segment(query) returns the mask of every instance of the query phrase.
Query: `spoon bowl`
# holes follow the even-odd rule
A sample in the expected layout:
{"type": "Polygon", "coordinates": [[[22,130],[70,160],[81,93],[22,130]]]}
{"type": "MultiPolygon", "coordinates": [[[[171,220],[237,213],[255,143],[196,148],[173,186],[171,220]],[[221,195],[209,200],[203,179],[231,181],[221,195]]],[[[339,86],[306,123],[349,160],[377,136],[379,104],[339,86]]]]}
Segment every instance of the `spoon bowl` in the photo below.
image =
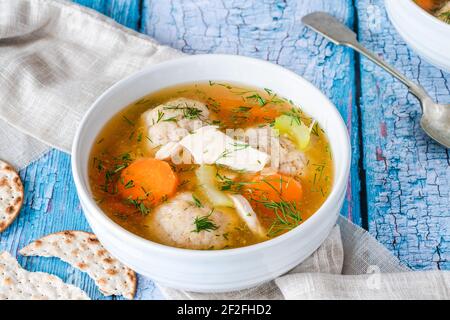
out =
{"type": "Polygon", "coordinates": [[[433,139],[448,148],[450,148],[450,105],[436,104],[431,99],[427,99],[422,102],[422,106],[423,114],[420,123],[423,130],[433,139]]]}
{"type": "Polygon", "coordinates": [[[420,102],[422,109],[422,117],[420,121],[421,126],[424,132],[434,140],[447,148],[450,148],[450,105],[436,104],[427,93],[424,88],[410,80],[393,67],[385,62],[372,52],[367,49],[358,42],[356,35],[353,31],[334,17],[324,12],[314,12],[303,17],[302,22],[307,26],[314,30],[337,45],[342,45],[352,48],[372,61],[395,77],[407,86],[410,92],[417,97],[420,102]]]}

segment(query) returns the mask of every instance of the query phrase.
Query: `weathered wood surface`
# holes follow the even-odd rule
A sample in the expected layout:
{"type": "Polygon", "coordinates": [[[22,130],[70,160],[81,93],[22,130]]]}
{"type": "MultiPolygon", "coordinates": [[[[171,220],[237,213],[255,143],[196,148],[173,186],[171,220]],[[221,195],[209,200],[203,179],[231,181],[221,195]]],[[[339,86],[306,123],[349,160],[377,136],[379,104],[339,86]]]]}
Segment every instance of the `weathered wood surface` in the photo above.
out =
{"type": "Polygon", "coordinates": [[[119,23],[128,27],[137,30],[139,27],[141,16],[141,0],[72,0],[77,3],[95,10],[112,18],[119,23]]]}
{"type": "MultiPolygon", "coordinates": [[[[25,200],[23,209],[18,219],[4,232],[0,234],[0,251],[6,250],[17,256],[20,264],[28,270],[48,272],[60,277],[66,282],[73,284],[86,291],[92,299],[107,299],[99,292],[94,283],[87,275],[56,259],[33,257],[22,257],[16,253],[28,243],[49,233],[66,230],[90,230],[82,212],[73,182],[70,166],[70,156],[59,151],[53,150],[20,172],[25,188],[25,200]]],[[[110,16],[119,22],[137,30],[139,23],[140,12],[139,0],[116,0],[112,1],[106,0],[101,1],[95,0],[80,0],[79,3],[95,9],[110,16]]],[[[162,297],[151,281],[139,276],[139,285],[136,299],[157,299],[162,297]]]]}
{"type": "MultiPolygon", "coordinates": [[[[353,53],[347,49],[335,47],[301,25],[300,20],[304,14],[317,10],[328,11],[352,27],[355,8],[351,0],[244,1],[194,0],[151,1],[147,0],[77,0],[77,2],[109,15],[117,21],[154,37],[159,41],[189,53],[233,53],[266,59],[284,66],[304,76],[315,84],[338,106],[351,132],[353,151],[352,173],[347,200],[343,213],[359,224],[369,223],[370,231],[406,264],[417,269],[441,268],[449,269],[450,242],[449,185],[449,156],[447,151],[435,145],[421,133],[417,120],[419,106],[401,85],[366,60],[361,61],[361,88],[358,87],[359,80],[353,53]],[[363,204],[368,206],[368,221],[360,214],[359,131],[356,93],[361,90],[361,103],[364,168],[367,174],[367,182],[362,186],[367,193],[367,201],[363,196],[363,204]]],[[[20,172],[26,188],[25,206],[20,216],[0,237],[0,250],[7,250],[16,255],[18,250],[31,241],[48,233],[70,229],[90,230],[80,208],[70,171],[70,156],[54,150],[20,172]]],[[[442,102],[450,102],[449,87],[449,76],[430,66],[408,50],[385,18],[383,0],[362,0],[356,2],[359,36],[364,43],[401,69],[411,78],[419,81],[442,102]]],[[[92,280],[82,273],[56,259],[19,257],[19,262],[29,270],[50,272],[87,291],[91,298],[102,299],[92,280]]],[[[163,298],[150,279],[140,277],[137,299],[163,298]]]]}
{"type": "MultiPolygon", "coordinates": [[[[366,59],[361,60],[361,101],[364,154],[364,166],[366,170],[368,213],[370,232],[406,264],[414,269],[450,269],[450,170],[449,150],[436,144],[421,131],[419,122],[421,110],[418,102],[403,85],[366,59]]],[[[357,2],[359,25],[359,38],[365,45],[399,69],[409,78],[423,85],[433,98],[443,103],[450,103],[450,75],[439,70],[420,58],[408,48],[389,22],[384,9],[384,0],[362,0],[357,2]]]]}
{"type": "Polygon", "coordinates": [[[348,49],[334,46],[315,33],[305,28],[301,22],[301,18],[308,13],[315,11],[327,11],[349,25],[353,25],[353,6],[351,0],[341,0],[337,1],[321,0],[286,1],[276,0],[271,1],[249,0],[228,1],[214,0],[209,1],[195,0],[174,0],[169,3],[161,1],[143,0],[142,31],[162,43],[181,50],[188,54],[211,53],[219,53],[236,54],[263,59],[279,64],[303,76],[317,86],[336,104],[348,126],[353,147],[352,168],[347,197],[342,213],[356,223],[361,225],[360,206],[360,183],[358,171],[359,152],[358,131],[358,122],[355,104],[355,79],[353,53],[348,49]]]}

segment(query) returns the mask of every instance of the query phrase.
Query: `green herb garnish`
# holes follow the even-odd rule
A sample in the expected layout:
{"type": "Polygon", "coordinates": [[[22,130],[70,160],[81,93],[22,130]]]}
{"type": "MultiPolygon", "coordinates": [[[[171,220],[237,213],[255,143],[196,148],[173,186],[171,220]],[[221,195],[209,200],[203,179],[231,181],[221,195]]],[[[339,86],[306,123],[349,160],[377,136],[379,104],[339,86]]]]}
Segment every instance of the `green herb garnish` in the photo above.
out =
{"type": "Polygon", "coordinates": [[[285,231],[291,230],[298,226],[302,222],[302,218],[297,203],[294,201],[281,201],[277,202],[272,200],[268,201],[262,200],[253,200],[261,203],[265,207],[271,210],[275,213],[275,219],[267,232],[268,236],[272,237],[277,235],[285,231]]]}
{"type": "Polygon", "coordinates": [[[142,215],[147,215],[151,212],[151,208],[147,207],[144,202],[144,199],[139,199],[141,198],[136,199],[132,199],[130,196],[126,201],[130,204],[134,206],[142,215]]]}
{"type": "Polygon", "coordinates": [[[122,117],[129,125],[133,126],[136,124],[124,115],[122,117]]]}
{"type": "Polygon", "coordinates": [[[254,183],[254,182],[235,181],[217,172],[216,177],[219,181],[219,187],[221,191],[228,191],[236,193],[241,193],[242,190],[244,186],[254,183]]]}
{"type": "Polygon", "coordinates": [[[181,110],[183,113],[183,117],[190,120],[199,119],[202,114],[202,110],[194,107],[191,107],[186,104],[185,106],[179,106],[181,105],[165,107],[164,109],[167,110],[181,110]]]}
{"type": "Polygon", "coordinates": [[[450,11],[448,11],[440,13],[437,17],[444,22],[448,23],[449,25],[450,23],[450,11]]]}
{"type": "Polygon", "coordinates": [[[162,120],[164,116],[164,112],[163,112],[159,110],[158,109],[158,114],[156,123],[158,123],[162,120]]]}
{"type": "Polygon", "coordinates": [[[177,117],[176,116],[169,118],[161,120],[164,122],[177,122],[177,117]]]}
{"type": "Polygon", "coordinates": [[[201,208],[203,207],[203,205],[199,199],[194,195],[192,195],[193,200],[196,207],[201,208]]]}
{"type": "Polygon", "coordinates": [[[209,232],[215,230],[217,230],[219,227],[211,220],[208,218],[213,214],[214,210],[215,209],[212,209],[209,214],[201,217],[196,217],[194,221],[195,229],[190,232],[194,232],[198,233],[202,231],[206,231],[209,232]]]}
{"type": "Polygon", "coordinates": [[[131,180],[127,182],[124,186],[125,189],[129,189],[134,187],[135,185],[134,186],[134,182],[135,181],[131,180]]]}
{"type": "Polygon", "coordinates": [[[262,97],[258,94],[256,93],[250,96],[246,97],[246,99],[252,100],[256,100],[260,106],[262,106],[266,105],[267,101],[262,97]]]}

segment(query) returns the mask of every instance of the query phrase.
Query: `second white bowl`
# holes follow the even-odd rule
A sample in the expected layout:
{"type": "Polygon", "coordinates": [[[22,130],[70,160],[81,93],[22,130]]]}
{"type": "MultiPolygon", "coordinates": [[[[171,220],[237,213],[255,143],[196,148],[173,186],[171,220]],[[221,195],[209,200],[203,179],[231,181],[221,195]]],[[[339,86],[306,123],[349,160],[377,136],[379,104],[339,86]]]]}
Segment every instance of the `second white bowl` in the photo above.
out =
{"type": "Polygon", "coordinates": [[[404,40],[417,54],[430,63],[450,73],[450,25],[440,20],[428,13],[411,0],[385,0],[386,8],[389,17],[393,25],[404,40]]]}

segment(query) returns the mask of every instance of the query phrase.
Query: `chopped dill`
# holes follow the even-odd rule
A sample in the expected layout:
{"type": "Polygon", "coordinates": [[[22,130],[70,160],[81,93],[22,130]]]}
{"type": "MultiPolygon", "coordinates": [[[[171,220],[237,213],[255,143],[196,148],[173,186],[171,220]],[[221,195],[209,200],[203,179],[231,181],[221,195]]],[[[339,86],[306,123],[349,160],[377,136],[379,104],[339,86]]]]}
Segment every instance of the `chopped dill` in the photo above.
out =
{"type": "Polygon", "coordinates": [[[450,24],[450,11],[445,11],[447,12],[443,12],[438,15],[438,18],[443,21],[449,24],[450,24]]]}
{"type": "Polygon", "coordinates": [[[103,161],[95,157],[94,156],[93,163],[94,167],[96,167],[99,172],[103,170],[104,169],[104,165],[103,161]]]}
{"type": "Polygon", "coordinates": [[[129,189],[135,187],[134,182],[135,181],[131,180],[127,182],[124,186],[125,189],[129,189]]]}
{"type": "Polygon", "coordinates": [[[261,203],[265,207],[271,210],[275,213],[275,219],[267,232],[268,236],[272,237],[277,235],[285,231],[291,230],[298,226],[302,222],[302,218],[297,203],[294,201],[285,201],[283,200],[278,202],[272,200],[268,201],[260,200],[253,200],[261,203]]]}
{"type": "Polygon", "coordinates": [[[124,115],[122,116],[123,120],[125,120],[130,126],[134,126],[136,124],[124,115]]]}
{"type": "Polygon", "coordinates": [[[233,88],[233,87],[227,84],[220,83],[216,82],[214,82],[210,80],[209,83],[210,86],[219,85],[217,86],[222,86],[230,90],[233,88]]]}
{"type": "Polygon", "coordinates": [[[177,117],[176,116],[169,118],[161,120],[164,122],[177,122],[177,117]]]}
{"type": "Polygon", "coordinates": [[[319,137],[319,133],[320,129],[319,130],[318,122],[315,122],[311,129],[311,134],[315,135],[315,136],[319,137]]]}
{"type": "Polygon", "coordinates": [[[127,167],[127,164],[119,164],[117,165],[116,165],[115,169],[114,167],[113,173],[117,173],[121,171],[127,167]]]}
{"type": "Polygon", "coordinates": [[[216,113],[219,113],[220,109],[220,103],[218,102],[214,99],[210,97],[208,97],[207,100],[206,105],[208,109],[216,113]]]}
{"type": "Polygon", "coordinates": [[[254,182],[235,181],[217,172],[216,177],[219,181],[219,187],[221,191],[228,191],[236,193],[240,193],[242,190],[244,186],[254,183],[254,182]]]}
{"type": "Polygon", "coordinates": [[[156,123],[158,123],[162,120],[164,116],[164,112],[163,112],[159,110],[158,109],[158,114],[156,123]]]}
{"type": "Polygon", "coordinates": [[[292,121],[293,121],[300,125],[301,124],[303,120],[302,119],[302,113],[299,109],[295,108],[292,108],[288,111],[283,113],[283,114],[288,116],[291,117],[292,121]]]}
{"type": "Polygon", "coordinates": [[[199,119],[202,113],[202,110],[192,107],[187,107],[183,109],[183,114],[184,118],[191,119],[199,119]]]}
{"type": "Polygon", "coordinates": [[[104,184],[99,187],[105,192],[115,194],[117,193],[117,186],[116,182],[120,181],[120,176],[117,174],[128,166],[132,160],[131,153],[127,152],[113,158],[115,162],[110,166],[106,169],[103,163],[99,160],[97,160],[97,168],[99,172],[105,170],[104,180],[104,184]]]}
{"type": "Polygon", "coordinates": [[[246,143],[238,142],[234,142],[234,143],[230,145],[234,148],[232,149],[225,149],[221,154],[217,160],[228,157],[229,156],[233,153],[237,151],[245,149],[249,147],[250,145],[246,143]]]}
{"type": "Polygon", "coordinates": [[[247,112],[251,110],[252,108],[253,107],[240,106],[235,110],[238,112],[247,112]]]}
{"type": "Polygon", "coordinates": [[[141,99],[134,104],[139,105],[140,105],[149,103],[151,100],[152,99],[141,98],[143,99],[141,99]]]}
{"type": "Polygon", "coordinates": [[[273,93],[273,91],[271,89],[265,88],[264,87],[264,91],[266,91],[269,95],[270,97],[273,93]]]}
{"type": "Polygon", "coordinates": [[[122,154],[117,158],[115,159],[119,159],[126,162],[131,162],[132,160],[131,153],[129,152],[127,152],[122,154]]]}
{"type": "Polygon", "coordinates": [[[315,167],[315,171],[313,181],[314,186],[316,183],[321,181],[325,167],[325,164],[311,164],[315,167]]]}
{"type": "Polygon", "coordinates": [[[166,110],[181,110],[183,113],[183,117],[190,120],[199,119],[202,114],[202,110],[195,107],[188,106],[187,104],[184,106],[179,106],[181,105],[175,106],[171,106],[163,108],[166,110]]]}
{"type": "Polygon", "coordinates": [[[251,100],[256,100],[260,106],[264,106],[268,103],[267,102],[264,98],[259,95],[259,94],[256,93],[250,96],[246,97],[246,99],[251,100]]]}
{"type": "Polygon", "coordinates": [[[119,212],[116,212],[112,214],[114,215],[114,216],[123,221],[124,221],[128,220],[128,216],[124,214],[119,212]]]}
{"type": "Polygon", "coordinates": [[[194,195],[192,195],[193,201],[195,206],[199,208],[202,208],[203,206],[203,205],[199,199],[194,195]]]}
{"type": "Polygon", "coordinates": [[[206,231],[209,232],[215,230],[217,230],[219,227],[211,220],[208,218],[213,214],[214,210],[215,209],[212,209],[209,214],[201,217],[196,217],[194,221],[195,229],[190,232],[194,232],[198,233],[202,231],[206,231]]]}
{"type": "Polygon", "coordinates": [[[128,199],[127,197],[127,202],[133,206],[143,215],[147,215],[151,212],[151,208],[147,207],[142,199],[132,199],[130,196],[128,199]]]}
{"type": "Polygon", "coordinates": [[[189,184],[189,180],[185,180],[181,181],[181,182],[178,186],[178,188],[180,188],[188,184],[189,184]]]}

